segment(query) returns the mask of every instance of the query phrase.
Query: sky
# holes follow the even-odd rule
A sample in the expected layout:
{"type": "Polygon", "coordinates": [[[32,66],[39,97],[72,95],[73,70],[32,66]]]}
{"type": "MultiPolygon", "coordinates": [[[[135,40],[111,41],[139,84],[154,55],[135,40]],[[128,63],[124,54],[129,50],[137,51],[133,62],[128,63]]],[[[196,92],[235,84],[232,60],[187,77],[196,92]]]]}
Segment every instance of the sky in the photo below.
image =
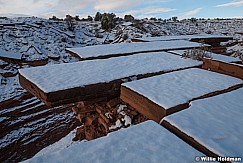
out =
{"type": "Polygon", "coordinates": [[[111,13],[112,12],[118,16],[123,18],[125,14],[130,14],[139,19],[144,18],[149,18],[154,17],[158,18],[167,19],[175,16],[180,19],[191,18],[193,17],[198,18],[243,18],[243,0],[0,0],[0,16],[9,16],[13,15],[22,16],[34,16],[46,18],[52,17],[54,15],[60,18],[64,18],[68,14],[74,16],[78,15],[81,18],[85,18],[89,15],[94,16],[98,11],[102,13],[107,12],[111,13]]]}

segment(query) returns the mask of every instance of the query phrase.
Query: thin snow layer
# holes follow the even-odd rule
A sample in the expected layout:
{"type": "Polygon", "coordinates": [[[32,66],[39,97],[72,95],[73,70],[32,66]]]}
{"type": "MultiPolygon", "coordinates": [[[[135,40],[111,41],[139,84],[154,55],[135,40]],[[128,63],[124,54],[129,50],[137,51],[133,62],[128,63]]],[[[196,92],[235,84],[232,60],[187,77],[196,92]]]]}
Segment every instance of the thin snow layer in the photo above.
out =
{"type": "Polygon", "coordinates": [[[20,74],[30,81],[38,86],[42,90],[47,93],[71,88],[80,87],[87,85],[99,83],[109,82],[114,80],[132,76],[140,74],[144,74],[156,72],[173,70],[177,69],[201,65],[201,62],[188,59],[184,59],[178,56],[174,55],[164,52],[155,52],[157,53],[139,54],[128,56],[121,57],[99,60],[85,61],[74,63],[55,65],[46,66],[23,69],[19,70],[20,74]]]}
{"type": "Polygon", "coordinates": [[[168,41],[148,42],[126,43],[115,44],[103,45],[89,46],[77,48],[67,48],[67,50],[71,51],[76,54],[80,56],[82,58],[86,58],[103,56],[110,55],[115,55],[131,53],[154,51],[170,50],[175,49],[187,48],[200,47],[200,43],[191,42],[183,40],[178,40],[176,41],[168,41]]]}
{"type": "Polygon", "coordinates": [[[242,140],[243,132],[243,96],[243,88],[227,93],[205,99],[194,101],[191,104],[190,108],[180,112],[181,113],[171,115],[164,118],[164,119],[183,132],[192,137],[201,144],[210,150],[223,157],[243,157],[243,144],[242,140]]]}
{"type": "Polygon", "coordinates": [[[5,51],[0,49],[0,57],[6,57],[7,58],[16,59],[20,60],[22,58],[22,54],[17,52],[9,51],[5,51]]]}
{"type": "Polygon", "coordinates": [[[76,143],[77,143],[79,142],[72,141],[72,139],[75,135],[76,130],[71,131],[70,133],[60,140],[51,145],[48,146],[37,153],[34,157],[42,156],[47,154],[50,153],[56,152],[66,148],[76,143]]]}
{"type": "MultiPolygon", "coordinates": [[[[238,58],[229,56],[219,54],[211,53],[213,52],[208,52],[208,53],[212,58],[212,60],[220,61],[228,63],[233,62],[235,62],[242,61],[237,57],[238,58]]],[[[168,51],[171,53],[179,55],[183,55],[186,51],[187,50],[174,50],[172,51],[168,51]]]]}
{"type": "Polygon", "coordinates": [[[177,40],[184,40],[199,39],[220,38],[224,38],[233,39],[233,36],[229,36],[217,35],[202,34],[198,35],[184,35],[170,36],[166,36],[154,37],[150,37],[136,38],[140,40],[153,42],[154,41],[162,41],[177,40]]]}
{"type": "Polygon", "coordinates": [[[243,83],[241,79],[236,78],[213,72],[201,69],[193,68],[190,69],[174,72],[169,73],[153,77],[143,79],[122,84],[123,86],[127,87],[136,92],[146,97],[155,103],[161,106],[165,109],[170,109],[168,108],[174,107],[180,104],[184,104],[195,98],[205,95],[209,93],[217,91],[226,89],[232,86],[243,83]]]}
{"type": "Polygon", "coordinates": [[[65,149],[61,150],[57,152],[54,152],[27,160],[26,162],[69,162],[104,162],[108,163],[119,162],[137,162],[141,163],[150,162],[193,162],[196,156],[203,156],[203,154],[193,148],[174,135],[164,128],[158,124],[152,121],[146,121],[144,123],[114,132],[105,137],[100,138],[95,140],[78,144],[75,144],[65,149]]]}

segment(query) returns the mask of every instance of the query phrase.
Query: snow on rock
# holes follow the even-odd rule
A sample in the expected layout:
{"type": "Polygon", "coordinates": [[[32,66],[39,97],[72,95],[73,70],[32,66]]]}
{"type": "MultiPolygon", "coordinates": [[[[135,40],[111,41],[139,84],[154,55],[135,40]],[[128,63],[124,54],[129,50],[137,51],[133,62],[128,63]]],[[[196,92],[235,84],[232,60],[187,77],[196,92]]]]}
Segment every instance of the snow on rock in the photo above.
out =
{"type": "Polygon", "coordinates": [[[122,26],[129,26],[133,24],[132,22],[123,22],[122,26]]]}
{"type": "Polygon", "coordinates": [[[125,126],[128,126],[132,124],[132,122],[131,118],[127,115],[125,115],[125,117],[121,120],[125,121],[125,126]]]}
{"type": "Polygon", "coordinates": [[[118,119],[115,124],[116,128],[120,128],[122,125],[121,121],[118,119]]]}
{"type": "Polygon", "coordinates": [[[9,51],[1,50],[0,48],[0,57],[14,59],[21,60],[22,56],[22,54],[17,52],[9,51]]]}
{"type": "Polygon", "coordinates": [[[45,155],[51,153],[56,152],[69,147],[70,146],[76,143],[77,143],[79,142],[72,141],[72,140],[75,135],[75,130],[72,131],[67,135],[63,138],[55,143],[49,146],[48,146],[37,153],[34,157],[34,158],[37,157],[45,155]]]}
{"type": "Polygon", "coordinates": [[[0,75],[0,102],[11,98],[17,96],[21,95],[22,93],[27,92],[23,89],[22,88],[19,83],[18,76],[18,75],[11,77],[7,77],[9,78],[2,77],[2,75],[0,75]]]}
{"type": "Polygon", "coordinates": [[[243,44],[241,43],[239,43],[235,45],[227,48],[227,52],[232,53],[234,54],[232,55],[234,55],[238,56],[235,54],[234,53],[240,53],[238,55],[241,54],[242,56],[243,52],[243,44]]]}
{"type": "Polygon", "coordinates": [[[84,59],[95,57],[107,56],[112,55],[116,55],[129,54],[141,52],[162,51],[164,50],[193,48],[194,47],[198,47],[202,46],[199,43],[191,42],[183,40],[178,40],[176,41],[168,41],[148,42],[128,43],[113,44],[107,45],[101,45],[91,46],[76,48],[67,48],[66,50],[76,54],[81,58],[84,59]]]}
{"type": "Polygon", "coordinates": [[[162,122],[166,121],[177,128],[182,132],[186,134],[194,139],[202,145],[213,152],[220,156],[225,157],[243,157],[243,144],[242,140],[243,130],[242,125],[243,127],[243,95],[243,88],[236,90],[223,94],[205,99],[197,100],[190,103],[191,106],[187,109],[177,114],[173,114],[168,116],[164,118],[162,122]]]}
{"type": "Polygon", "coordinates": [[[203,34],[199,35],[186,35],[170,36],[166,36],[154,37],[150,37],[136,38],[140,40],[153,42],[156,41],[163,41],[178,40],[185,40],[198,39],[202,39],[223,38],[233,39],[233,37],[232,36],[216,35],[203,34]]]}
{"type": "MultiPolygon", "coordinates": [[[[241,61],[238,57],[236,57],[238,58],[229,56],[218,54],[213,53],[211,52],[206,53],[213,58],[211,59],[214,60],[225,62],[228,63],[232,62],[236,62],[241,61]]],[[[172,51],[168,51],[171,53],[176,54],[181,56],[187,51],[185,50],[174,50],[172,51]]]]}
{"type": "Polygon", "coordinates": [[[0,68],[3,68],[7,66],[8,64],[8,63],[2,60],[0,60],[0,68]]]}
{"type": "Polygon", "coordinates": [[[90,162],[157,162],[194,162],[195,156],[203,156],[203,154],[199,152],[171,133],[158,124],[152,121],[146,121],[146,122],[124,129],[111,133],[108,136],[87,142],[84,142],[77,144],[72,145],[67,148],[54,152],[48,153],[44,155],[37,156],[24,162],[90,162]]]}
{"type": "Polygon", "coordinates": [[[117,111],[117,113],[121,113],[124,109],[125,108],[128,106],[124,105],[120,105],[117,111]]]}
{"type": "Polygon", "coordinates": [[[165,109],[168,109],[176,106],[180,104],[184,104],[195,98],[205,95],[209,93],[217,91],[226,89],[235,85],[242,84],[243,81],[240,79],[225,75],[200,69],[192,68],[193,69],[188,69],[169,73],[161,75],[143,79],[122,84],[124,86],[146,97],[152,101],[165,109]]]}
{"type": "Polygon", "coordinates": [[[61,90],[72,88],[79,87],[92,84],[108,82],[119,79],[140,74],[144,74],[164,71],[164,72],[188,67],[192,67],[201,65],[201,62],[189,59],[184,59],[178,56],[170,54],[163,52],[155,52],[157,53],[139,54],[128,56],[100,60],[84,61],[80,62],[58,65],[54,65],[21,69],[19,70],[20,74],[33,83],[46,93],[61,90]]]}

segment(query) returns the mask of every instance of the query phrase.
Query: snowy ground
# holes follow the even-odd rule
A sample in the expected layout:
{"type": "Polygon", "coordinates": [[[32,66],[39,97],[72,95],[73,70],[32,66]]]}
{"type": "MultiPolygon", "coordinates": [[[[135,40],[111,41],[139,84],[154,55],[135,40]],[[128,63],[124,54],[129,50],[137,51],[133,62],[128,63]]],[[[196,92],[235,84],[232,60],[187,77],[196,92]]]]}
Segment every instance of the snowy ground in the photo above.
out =
{"type": "MultiPolygon", "coordinates": [[[[50,153],[43,152],[31,159],[24,162],[93,162],[140,162],[138,163],[152,162],[156,163],[157,162],[193,162],[196,156],[203,156],[203,154],[190,146],[158,124],[152,121],[147,121],[140,124],[124,129],[114,132],[104,137],[94,140],[87,142],[77,144],[73,144],[70,146],[65,148],[61,147],[57,151],[55,150],[50,153]]],[[[66,144],[65,138],[54,146],[51,146],[55,149],[61,144],[66,144]]],[[[47,148],[46,151],[50,151],[51,148],[47,148]]]]}
{"type": "MultiPolygon", "coordinates": [[[[240,19],[226,20],[221,21],[217,20],[199,20],[195,23],[191,23],[190,21],[182,22],[173,22],[165,23],[161,21],[156,22],[152,21],[141,21],[138,23],[124,23],[122,22],[109,32],[107,32],[101,29],[100,22],[75,22],[75,27],[73,32],[68,30],[66,22],[60,21],[52,21],[44,19],[32,17],[21,17],[23,18],[0,19],[0,24],[15,24],[15,26],[5,26],[0,28],[0,51],[6,51],[0,55],[6,56],[6,53],[11,54],[15,54],[14,56],[20,56],[16,54],[23,54],[21,64],[17,63],[7,63],[0,59],[0,74],[8,72],[13,72],[16,76],[18,68],[30,67],[24,63],[31,61],[41,60],[47,62],[47,64],[57,64],[75,62],[79,60],[64,52],[66,48],[80,47],[108,43],[130,42],[131,38],[174,35],[180,35],[199,34],[203,35],[208,34],[233,36],[236,41],[243,41],[243,36],[236,32],[243,32],[243,20],[240,19]],[[125,35],[129,37],[122,37],[125,35]]],[[[5,78],[1,74],[0,79],[1,84],[0,87],[0,102],[14,97],[20,95],[23,91],[19,85],[17,77],[18,76],[5,78]]],[[[228,52],[243,52],[241,44],[240,43],[228,48],[228,52]]]]}
{"type": "Polygon", "coordinates": [[[66,129],[70,130],[74,125],[70,127],[66,124],[74,124],[73,115],[67,108],[63,107],[61,112],[57,112],[60,108],[51,109],[45,107],[38,99],[31,97],[23,98],[27,92],[19,85],[18,76],[18,69],[30,67],[34,65],[45,65],[70,63],[79,61],[78,59],[65,52],[65,48],[71,48],[112,43],[131,42],[131,38],[136,38],[156,36],[203,34],[226,35],[235,37],[233,41],[224,43],[226,45],[233,43],[228,48],[228,52],[236,56],[243,51],[242,44],[243,36],[236,32],[243,32],[243,20],[239,19],[225,20],[221,21],[217,20],[198,20],[195,24],[189,21],[181,22],[170,22],[166,23],[162,21],[155,22],[148,20],[144,20],[139,22],[129,23],[120,22],[115,28],[110,31],[105,31],[100,28],[100,22],[74,22],[74,31],[68,31],[66,22],[60,22],[32,17],[21,17],[23,18],[0,19],[0,100],[0,119],[1,131],[0,138],[1,142],[0,157],[1,162],[13,161],[17,162],[32,156],[39,150],[47,145],[46,142],[53,143],[57,138],[52,138],[58,135],[58,139],[62,136],[60,131],[66,129]],[[57,121],[61,117],[61,122],[57,121]],[[48,135],[52,133],[53,137],[48,135]]]}

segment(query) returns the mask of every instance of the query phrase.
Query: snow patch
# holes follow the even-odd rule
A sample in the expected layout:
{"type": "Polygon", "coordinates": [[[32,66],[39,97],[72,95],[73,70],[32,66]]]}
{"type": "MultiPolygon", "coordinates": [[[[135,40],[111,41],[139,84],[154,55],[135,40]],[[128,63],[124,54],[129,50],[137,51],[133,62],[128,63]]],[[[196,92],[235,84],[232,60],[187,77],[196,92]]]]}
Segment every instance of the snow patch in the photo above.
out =
{"type": "Polygon", "coordinates": [[[176,106],[180,104],[184,104],[193,99],[207,94],[213,92],[226,89],[232,86],[243,83],[243,81],[240,79],[225,75],[205,70],[201,69],[191,68],[193,69],[188,69],[152,77],[130,82],[122,84],[124,86],[146,97],[163,108],[168,109],[172,107],[176,106]]]}
{"type": "Polygon", "coordinates": [[[167,130],[158,124],[152,121],[146,121],[146,122],[124,129],[111,133],[107,136],[83,143],[75,144],[67,148],[62,148],[58,151],[35,157],[24,162],[78,162],[82,161],[87,162],[134,162],[135,159],[137,163],[138,162],[161,162],[162,159],[164,163],[165,162],[181,162],[182,160],[185,162],[193,162],[196,156],[205,156],[199,152],[167,130]]]}
{"type": "Polygon", "coordinates": [[[53,65],[36,67],[24,69],[19,70],[20,74],[33,83],[46,93],[51,92],[68,89],[70,88],[81,87],[92,84],[103,83],[136,75],[140,74],[144,74],[165,71],[163,72],[174,70],[181,68],[197,66],[202,64],[202,62],[197,61],[189,59],[184,59],[178,56],[174,55],[164,52],[153,52],[155,53],[142,54],[138,54],[130,56],[118,57],[114,58],[97,60],[87,61],[57,65],[53,65]]]}
{"type": "Polygon", "coordinates": [[[103,56],[112,55],[131,54],[133,53],[144,52],[159,51],[175,49],[186,48],[200,47],[201,46],[199,43],[191,42],[183,40],[178,40],[174,41],[168,41],[148,42],[128,43],[113,44],[107,45],[101,45],[91,46],[76,48],[67,48],[67,50],[72,52],[76,54],[81,58],[85,59],[86,58],[96,57],[103,56]]]}
{"type": "Polygon", "coordinates": [[[12,59],[16,59],[21,60],[22,56],[23,55],[17,52],[9,51],[5,51],[0,49],[0,57],[3,57],[12,59]]]}
{"type": "Polygon", "coordinates": [[[164,119],[184,133],[188,135],[210,150],[223,157],[243,157],[243,144],[242,140],[243,130],[242,126],[243,124],[243,95],[243,88],[226,93],[205,99],[198,100],[191,102],[189,109],[184,110],[177,114],[173,114],[166,117],[164,119]]]}

